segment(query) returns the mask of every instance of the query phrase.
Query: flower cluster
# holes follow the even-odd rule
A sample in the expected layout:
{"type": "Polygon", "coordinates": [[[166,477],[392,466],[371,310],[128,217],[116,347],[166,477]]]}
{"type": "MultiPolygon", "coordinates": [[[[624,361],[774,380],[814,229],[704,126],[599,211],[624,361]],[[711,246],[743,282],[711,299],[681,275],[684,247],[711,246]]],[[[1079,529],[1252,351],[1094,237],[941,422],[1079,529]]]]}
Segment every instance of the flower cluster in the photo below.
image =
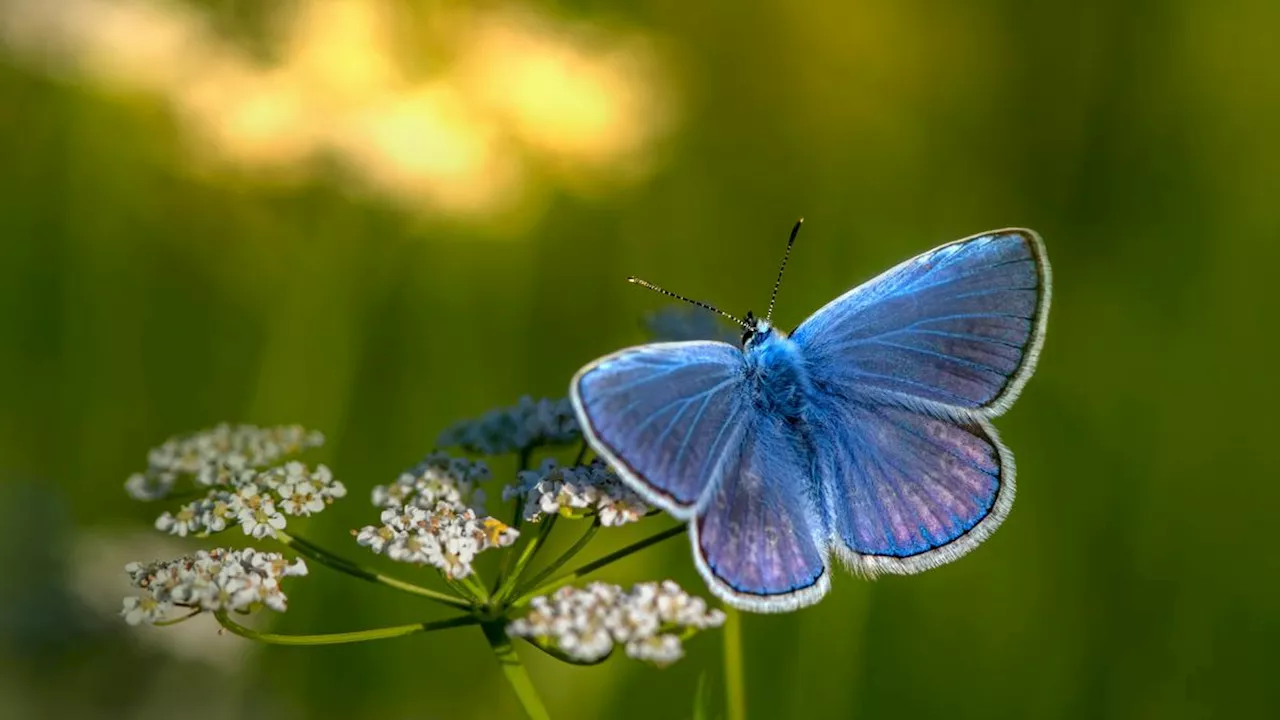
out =
{"type": "Polygon", "coordinates": [[[715,340],[737,345],[741,342],[738,328],[731,327],[720,321],[718,316],[701,308],[675,305],[650,313],[645,319],[645,326],[652,338],[659,341],[680,341],[715,340]]]}
{"type": "Polygon", "coordinates": [[[188,436],[172,438],[148,453],[148,471],[130,476],[124,485],[130,496],[139,500],[157,500],[168,496],[179,476],[190,475],[197,486],[207,487],[226,483],[226,477],[249,469],[269,466],[286,457],[323,444],[323,435],[296,425],[262,428],[250,425],[223,425],[188,436]]]}
{"type": "Polygon", "coordinates": [[[366,526],[356,533],[357,542],[396,561],[434,566],[452,580],[469,576],[473,572],[472,564],[477,554],[491,548],[508,546],[514,543],[520,532],[494,518],[477,516],[475,510],[459,503],[441,500],[430,511],[415,504],[386,509],[380,515],[382,526],[366,526]]]}
{"type": "Polygon", "coordinates": [[[322,510],[333,501],[346,495],[346,487],[334,477],[326,466],[320,465],[313,471],[300,462],[293,461],[281,466],[262,471],[247,468],[235,470],[226,465],[220,466],[211,486],[202,497],[181,506],[177,512],[166,511],[154,522],[157,529],[176,536],[205,535],[224,530],[230,525],[240,524],[245,534],[257,538],[272,536],[287,525],[285,516],[308,516],[322,510]]]}
{"type": "Polygon", "coordinates": [[[539,522],[545,515],[552,514],[573,518],[595,515],[603,526],[618,526],[641,519],[651,508],[625,484],[607,464],[597,459],[586,465],[562,467],[553,459],[546,459],[538,470],[519,472],[516,485],[507,485],[503,491],[503,500],[508,501],[514,498],[524,497],[523,518],[529,522],[539,522]]]}
{"type": "Polygon", "coordinates": [[[426,510],[433,510],[440,501],[468,506],[482,511],[484,500],[484,493],[477,485],[490,477],[489,469],[484,462],[451,457],[442,453],[433,453],[425,458],[412,469],[400,475],[395,483],[376,486],[372,492],[372,502],[375,506],[386,509],[396,509],[408,505],[413,505],[426,510]]]}
{"type": "Polygon", "coordinates": [[[130,625],[161,622],[172,619],[176,607],[198,611],[228,611],[249,612],[263,605],[281,613],[286,609],[287,598],[280,588],[280,578],[307,575],[307,567],[301,558],[291,563],[278,553],[259,552],[253,549],[236,550],[214,549],[171,561],[148,564],[131,563],[125,568],[134,586],[143,591],[143,595],[125,597],[121,614],[130,625]]]}
{"type": "Polygon", "coordinates": [[[459,447],[469,452],[492,455],[526,451],[538,446],[565,445],[580,440],[581,434],[572,405],[568,399],[553,400],[543,399],[536,401],[527,396],[521,398],[514,407],[493,410],[479,418],[456,423],[442,432],[438,440],[439,447],[459,447]]]}
{"type": "Polygon", "coordinates": [[[575,661],[588,662],[600,661],[611,653],[615,644],[623,644],[628,656],[664,667],[683,656],[682,638],[695,631],[723,625],[725,615],[719,610],[710,609],[702,599],[690,596],[672,581],[636,584],[629,593],[614,585],[593,582],[584,589],[564,587],[549,597],[539,596],[531,601],[531,612],[508,625],[508,633],[548,645],[575,661]]]}

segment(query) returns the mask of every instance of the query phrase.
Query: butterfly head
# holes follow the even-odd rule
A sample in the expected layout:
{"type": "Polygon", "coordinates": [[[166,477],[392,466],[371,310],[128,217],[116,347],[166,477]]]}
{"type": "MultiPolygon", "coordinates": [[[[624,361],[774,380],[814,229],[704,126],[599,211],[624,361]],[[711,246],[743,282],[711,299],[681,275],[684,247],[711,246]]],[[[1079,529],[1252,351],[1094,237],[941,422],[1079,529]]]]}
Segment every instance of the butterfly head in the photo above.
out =
{"type": "Polygon", "coordinates": [[[748,311],[743,320],[744,331],[742,337],[742,343],[744,351],[773,337],[785,337],[785,333],[774,328],[768,320],[763,318],[756,318],[752,312],[748,311]]]}

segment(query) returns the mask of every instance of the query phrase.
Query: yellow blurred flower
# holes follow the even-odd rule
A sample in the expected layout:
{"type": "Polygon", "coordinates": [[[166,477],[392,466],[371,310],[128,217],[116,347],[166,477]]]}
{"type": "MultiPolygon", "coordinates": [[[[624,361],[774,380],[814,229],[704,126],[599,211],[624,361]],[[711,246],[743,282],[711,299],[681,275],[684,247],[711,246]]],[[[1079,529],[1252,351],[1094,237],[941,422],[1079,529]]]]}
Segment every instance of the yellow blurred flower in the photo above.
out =
{"type": "Polygon", "coordinates": [[[270,52],[254,54],[215,31],[209,15],[188,5],[160,0],[0,0],[0,46],[19,58],[109,91],[153,96],[171,104],[201,166],[240,170],[258,177],[309,179],[325,158],[348,172],[355,188],[382,196],[415,211],[453,215],[477,222],[501,222],[504,216],[532,219],[527,210],[542,181],[557,184],[569,192],[588,193],[641,179],[672,114],[669,98],[659,97],[660,66],[652,47],[639,37],[542,16],[527,8],[448,9],[421,23],[399,16],[388,0],[299,0],[276,16],[270,52]],[[429,60],[426,73],[411,73],[405,58],[429,60]]]}

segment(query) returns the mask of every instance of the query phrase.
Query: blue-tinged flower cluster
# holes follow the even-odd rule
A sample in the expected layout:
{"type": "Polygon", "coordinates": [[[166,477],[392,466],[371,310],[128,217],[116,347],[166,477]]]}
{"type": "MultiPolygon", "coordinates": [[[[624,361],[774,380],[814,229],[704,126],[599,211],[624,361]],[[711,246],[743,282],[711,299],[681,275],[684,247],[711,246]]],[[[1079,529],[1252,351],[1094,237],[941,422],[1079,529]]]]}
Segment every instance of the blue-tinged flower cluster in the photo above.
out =
{"type": "Polygon", "coordinates": [[[442,448],[457,447],[472,453],[491,455],[525,452],[537,447],[567,445],[580,441],[581,433],[572,405],[568,399],[553,400],[544,398],[536,401],[527,396],[520,398],[515,406],[491,411],[477,419],[462,421],[451,426],[442,432],[437,445],[442,448]]]}

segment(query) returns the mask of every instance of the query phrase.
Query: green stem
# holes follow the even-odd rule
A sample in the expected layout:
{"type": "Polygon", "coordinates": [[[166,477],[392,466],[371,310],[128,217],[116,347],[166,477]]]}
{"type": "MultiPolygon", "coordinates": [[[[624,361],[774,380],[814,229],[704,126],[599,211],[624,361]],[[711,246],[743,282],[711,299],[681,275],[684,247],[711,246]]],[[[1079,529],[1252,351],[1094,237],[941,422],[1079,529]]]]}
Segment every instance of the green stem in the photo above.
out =
{"type": "Polygon", "coordinates": [[[480,578],[477,571],[473,569],[470,575],[460,578],[456,581],[463,589],[473,596],[476,602],[482,605],[486,603],[490,597],[489,592],[484,586],[483,582],[480,578]]]}
{"type": "Polygon", "coordinates": [[[745,720],[746,714],[741,627],[741,617],[738,611],[731,607],[724,607],[726,618],[723,630],[724,645],[723,650],[727,720],[745,720]]]}
{"type": "Polygon", "coordinates": [[[358,565],[332,553],[302,538],[277,530],[275,536],[277,540],[300,554],[336,570],[373,583],[380,584],[408,593],[428,598],[455,608],[469,610],[474,606],[466,600],[381,574],[358,565]]]}
{"type": "Polygon", "coordinates": [[[260,632],[239,624],[232,620],[225,611],[218,611],[213,614],[222,627],[239,636],[270,644],[304,646],[343,644],[393,638],[418,633],[476,624],[480,622],[473,616],[459,616],[445,620],[340,633],[304,635],[291,635],[260,632]]]}
{"type": "MultiPolygon", "coordinates": [[[[496,596],[509,575],[513,553],[504,553],[500,565],[498,575],[494,582],[493,591],[496,596]]],[[[510,526],[517,531],[521,531],[523,524],[523,509],[525,501],[525,496],[521,494],[515,497],[513,503],[513,518],[510,526]]],[[[520,451],[518,459],[517,478],[517,487],[519,483],[519,473],[527,470],[531,461],[533,448],[527,448],[520,451]]]]}
{"type": "Polygon", "coordinates": [[[500,602],[512,592],[527,567],[542,546],[554,526],[558,516],[552,515],[544,520],[538,532],[525,546],[514,566],[493,595],[495,601],[500,602]]]}
{"type": "Polygon", "coordinates": [[[588,449],[588,444],[584,437],[573,464],[574,466],[578,466],[582,464],[588,449]]]}
{"type": "Polygon", "coordinates": [[[560,650],[553,645],[548,643],[544,643],[534,638],[524,638],[530,646],[559,661],[569,664],[579,666],[591,666],[598,665],[606,661],[613,653],[612,645],[609,650],[604,656],[597,659],[588,661],[575,658],[560,650]]]}
{"type": "Polygon", "coordinates": [[[483,623],[482,628],[496,656],[505,676],[515,693],[528,717],[532,720],[550,720],[549,714],[541,700],[504,627],[505,619],[483,623]]]}
{"type": "Polygon", "coordinates": [[[677,525],[612,553],[559,576],[538,587],[520,594],[519,598],[513,605],[518,607],[526,604],[535,596],[547,594],[586,575],[625,557],[664,540],[674,537],[684,532],[684,526],[677,525]]]}
{"type": "MultiPolygon", "coordinates": [[[[598,517],[577,541],[563,554],[527,582],[522,585],[521,591],[537,587],[575,556],[586,546],[600,528],[598,517]]],[[[517,597],[522,596],[524,592],[516,592],[517,597]]]]}
{"type": "Polygon", "coordinates": [[[179,617],[156,621],[152,624],[158,627],[162,627],[175,625],[190,619],[204,612],[201,608],[197,607],[187,614],[179,617]]]}

